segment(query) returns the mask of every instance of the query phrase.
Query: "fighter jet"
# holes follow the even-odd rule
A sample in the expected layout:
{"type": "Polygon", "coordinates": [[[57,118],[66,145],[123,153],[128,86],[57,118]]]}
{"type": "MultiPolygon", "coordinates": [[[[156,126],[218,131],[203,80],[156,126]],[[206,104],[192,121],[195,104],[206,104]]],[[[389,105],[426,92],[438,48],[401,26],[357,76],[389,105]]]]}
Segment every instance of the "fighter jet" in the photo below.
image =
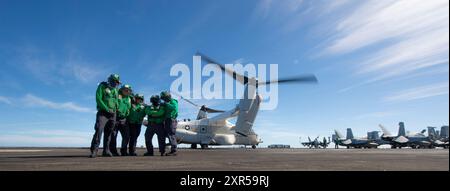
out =
{"type": "Polygon", "coordinates": [[[395,136],[391,135],[391,134],[385,127],[380,124],[379,126],[383,132],[381,138],[386,141],[390,142],[391,148],[395,149],[396,148],[408,147],[415,148],[431,148],[433,147],[432,142],[429,137],[423,135],[423,132],[418,134],[411,134],[407,135],[405,131],[405,127],[403,122],[399,122],[399,130],[397,135],[395,136]]]}
{"type": "Polygon", "coordinates": [[[343,138],[342,134],[336,130],[335,131],[335,143],[341,146],[344,146],[348,148],[376,148],[380,145],[375,142],[371,141],[366,138],[355,138],[353,135],[352,129],[351,128],[347,128],[347,134],[346,138],[343,138]]]}
{"type": "Polygon", "coordinates": [[[441,129],[441,131],[435,131],[435,127],[428,127],[428,136],[431,140],[434,147],[438,147],[449,148],[448,131],[448,126],[442,126],[441,129]]]}
{"type": "Polygon", "coordinates": [[[323,141],[319,141],[319,136],[317,137],[313,140],[308,136],[308,142],[303,142],[301,143],[302,145],[311,149],[312,148],[316,148],[316,149],[320,148],[324,148],[324,149],[328,147],[328,146],[331,141],[330,142],[330,137],[328,137],[328,141],[325,137],[323,137],[323,141]]]}
{"type": "Polygon", "coordinates": [[[367,133],[367,139],[370,141],[375,143],[379,145],[386,145],[390,143],[391,142],[386,141],[382,139],[381,138],[379,135],[379,131],[371,131],[367,133]]]}
{"type": "Polygon", "coordinates": [[[314,147],[314,148],[318,149],[316,148],[319,148],[320,145],[318,139],[320,137],[318,137],[313,140],[311,140],[311,139],[308,135],[308,142],[302,142],[301,144],[306,147],[310,148],[310,149],[314,147]]]}

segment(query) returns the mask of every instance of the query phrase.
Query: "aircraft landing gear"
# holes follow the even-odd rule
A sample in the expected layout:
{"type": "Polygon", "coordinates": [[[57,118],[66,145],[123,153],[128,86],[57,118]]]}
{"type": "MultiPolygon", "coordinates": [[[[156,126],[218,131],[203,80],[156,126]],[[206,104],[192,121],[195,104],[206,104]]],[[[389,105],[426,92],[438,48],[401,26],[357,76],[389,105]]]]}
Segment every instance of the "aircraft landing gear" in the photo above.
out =
{"type": "Polygon", "coordinates": [[[252,149],[256,149],[256,145],[252,145],[252,149]]]}
{"type": "Polygon", "coordinates": [[[201,144],[201,149],[207,149],[208,147],[208,145],[206,144],[201,144]]]}
{"type": "Polygon", "coordinates": [[[191,144],[191,149],[197,149],[197,144],[191,144]]]}

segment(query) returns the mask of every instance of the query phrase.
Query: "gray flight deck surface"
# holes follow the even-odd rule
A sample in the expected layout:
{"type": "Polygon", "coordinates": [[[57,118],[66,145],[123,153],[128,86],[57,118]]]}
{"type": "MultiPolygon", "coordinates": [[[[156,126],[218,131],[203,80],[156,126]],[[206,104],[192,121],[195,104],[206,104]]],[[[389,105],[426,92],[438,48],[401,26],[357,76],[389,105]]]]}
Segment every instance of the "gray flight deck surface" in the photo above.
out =
{"type": "Polygon", "coordinates": [[[329,171],[340,170],[346,171],[373,170],[378,171],[389,170],[426,170],[449,171],[449,149],[443,149],[337,149],[245,149],[217,148],[202,150],[180,149],[177,156],[163,156],[143,157],[144,149],[138,149],[138,157],[106,157],[88,158],[89,149],[71,148],[0,148],[0,171],[19,170],[117,170],[218,170],[287,170],[302,171],[306,170],[329,171]]]}

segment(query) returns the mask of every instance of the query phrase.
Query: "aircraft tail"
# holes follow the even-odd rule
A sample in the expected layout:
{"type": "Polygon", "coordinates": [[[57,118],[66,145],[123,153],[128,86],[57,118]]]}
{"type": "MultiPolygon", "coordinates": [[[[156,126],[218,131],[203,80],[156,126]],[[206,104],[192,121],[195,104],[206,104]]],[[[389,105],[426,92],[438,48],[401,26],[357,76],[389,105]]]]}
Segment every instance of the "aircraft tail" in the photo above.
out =
{"type": "Polygon", "coordinates": [[[399,127],[398,136],[406,136],[406,134],[404,122],[399,122],[399,127]]]}
{"type": "Polygon", "coordinates": [[[435,138],[437,137],[437,134],[435,130],[435,127],[427,127],[428,129],[428,137],[435,138]]]}
{"type": "Polygon", "coordinates": [[[346,139],[353,139],[354,138],[353,133],[351,128],[347,128],[347,132],[346,139]]]}
{"type": "Polygon", "coordinates": [[[367,133],[368,140],[376,140],[380,138],[378,132],[379,131],[372,131],[367,133]]]}
{"type": "Polygon", "coordinates": [[[440,136],[442,138],[448,138],[449,136],[449,126],[443,126],[441,127],[440,136]]]}
{"type": "Polygon", "coordinates": [[[373,140],[377,140],[380,139],[379,132],[380,131],[373,131],[372,136],[373,140]]]}
{"type": "Polygon", "coordinates": [[[256,95],[255,87],[250,87],[250,93],[249,90],[249,86],[253,86],[246,84],[244,92],[244,96],[240,101],[238,106],[239,110],[238,118],[237,119],[236,126],[235,130],[237,134],[244,136],[246,136],[253,133],[252,127],[257,115],[262,99],[257,93],[256,95]]]}
{"type": "Polygon", "coordinates": [[[336,138],[339,139],[344,138],[344,137],[341,133],[336,130],[334,130],[335,132],[336,138]]]}
{"type": "Polygon", "coordinates": [[[383,133],[383,136],[391,136],[391,134],[383,125],[379,124],[379,126],[381,129],[383,133]]]}

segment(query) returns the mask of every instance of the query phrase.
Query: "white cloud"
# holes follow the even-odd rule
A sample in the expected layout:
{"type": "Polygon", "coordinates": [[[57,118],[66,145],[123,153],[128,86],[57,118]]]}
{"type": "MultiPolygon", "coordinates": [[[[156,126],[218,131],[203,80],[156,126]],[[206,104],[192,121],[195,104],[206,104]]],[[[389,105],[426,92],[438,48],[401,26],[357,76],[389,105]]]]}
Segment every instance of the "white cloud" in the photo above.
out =
{"type": "Polygon", "coordinates": [[[97,81],[100,76],[104,76],[107,74],[103,72],[100,69],[91,67],[86,64],[78,64],[74,63],[69,65],[69,70],[74,77],[78,80],[84,83],[94,82],[96,79],[97,81]]]}
{"type": "MultiPolygon", "coordinates": [[[[388,79],[403,79],[407,76],[416,76],[433,72],[426,72],[442,66],[448,66],[449,60],[449,1],[445,0],[422,1],[418,0],[389,0],[383,1],[372,0],[366,1],[355,7],[353,11],[338,18],[334,28],[335,33],[328,41],[328,45],[323,51],[330,54],[341,54],[352,53],[361,49],[370,47],[374,49],[369,52],[365,52],[365,59],[356,65],[355,74],[360,75],[367,75],[368,79],[340,90],[339,92],[344,92],[356,87],[388,79]]],[[[343,7],[336,6],[340,9],[347,9],[343,7]]]]}
{"type": "Polygon", "coordinates": [[[0,96],[0,102],[2,102],[6,104],[11,105],[12,103],[12,101],[10,99],[6,97],[0,96]]]}
{"type": "Polygon", "coordinates": [[[5,146],[72,146],[89,146],[90,141],[92,132],[87,132],[64,130],[32,130],[24,132],[14,132],[2,133],[0,136],[0,145],[5,146]]]}
{"type": "Polygon", "coordinates": [[[254,10],[253,15],[253,19],[256,20],[263,21],[275,26],[272,28],[279,28],[283,32],[291,32],[299,28],[299,27],[303,22],[302,18],[304,18],[305,14],[311,10],[311,7],[307,7],[307,5],[305,5],[303,0],[287,0],[279,1],[265,0],[261,0],[254,10]]]}
{"type": "Polygon", "coordinates": [[[31,94],[26,94],[22,99],[23,103],[27,106],[35,107],[44,107],[54,109],[66,110],[70,111],[83,112],[94,113],[95,111],[90,108],[80,106],[72,102],[68,102],[60,103],[54,102],[35,96],[31,94]]]}
{"type": "Polygon", "coordinates": [[[70,102],[59,103],[44,99],[45,98],[38,97],[32,94],[27,94],[21,98],[16,99],[2,96],[0,96],[0,102],[10,105],[17,105],[17,103],[23,104],[20,106],[35,107],[44,107],[52,109],[64,110],[71,111],[81,112],[94,113],[95,111],[89,108],[80,106],[76,103],[70,102]]]}
{"type": "Polygon", "coordinates": [[[408,39],[392,46],[384,49],[379,52],[358,71],[359,73],[376,72],[383,72],[373,80],[378,80],[409,73],[422,69],[432,67],[432,66],[448,64],[449,38],[449,30],[447,28],[434,31],[430,31],[425,35],[418,36],[412,39],[408,39]]]}
{"type": "Polygon", "coordinates": [[[435,84],[418,87],[405,90],[404,90],[383,98],[383,101],[389,102],[404,101],[409,101],[419,99],[442,95],[448,95],[449,91],[449,87],[448,82],[444,82],[436,84],[435,84]]]}
{"type": "Polygon", "coordinates": [[[15,66],[16,65],[22,68],[21,69],[26,71],[28,75],[30,75],[48,85],[57,84],[63,85],[73,81],[85,83],[97,82],[100,77],[106,76],[107,72],[112,66],[101,68],[100,63],[93,63],[82,57],[82,54],[74,48],[70,49],[68,54],[62,55],[55,53],[55,51],[42,49],[34,45],[26,45],[16,48],[17,59],[13,61],[15,66]]]}
{"type": "Polygon", "coordinates": [[[254,13],[255,17],[260,17],[264,19],[265,18],[268,16],[271,6],[272,2],[272,0],[261,0],[257,6],[254,13]]]}
{"type": "Polygon", "coordinates": [[[335,0],[331,1],[326,1],[325,5],[324,12],[330,12],[332,11],[340,8],[348,3],[350,3],[350,0],[335,0]]]}
{"type": "Polygon", "coordinates": [[[60,68],[59,75],[68,76],[74,79],[83,83],[87,83],[98,82],[100,77],[106,76],[108,71],[112,66],[100,68],[103,67],[98,63],[93,63],[85,59],[79,51],[75,48],[71,48],[68,54],[61,64],[60,68]]]}
{"type": "Polygon", "coordinates": [[[27,122],[4,123],[0,124],[0,128],[3,129],[10,129],[18,127],[27,127],[31,126],[35,127],[40,126],[47,126],[51,125],[60,124],[60,122],[52,121],[39,121],[31,122],[27,121],[27,122]]]}
{"type": "Polygon", "coordinates": [[[413,39],[416,37],[421,36],[433,30],[448,27],[448,5],[449,1],[444,0],[424,1],[416,0],[401,0],[397,1],[369,1],[360,7],[347,17],[342,20],[337,26],[337,30],[341,37],[335,40],[329,48],[330,52],[347,52],[392,38],[408,38],[413,39]]]}
{"type": "Polygon", "coordinates": [[[51,52],[44,51],[35,46],[31,45],[27,45],[22,47],[17,48],[18,57],[16,61],[18,66],[25,71],[27,75],[32,76],[42,82],[48,85],[53,84],[64,84],[65,81],[57,75],[56,76],[59,66],[59,62],[56,61],[55,55],[51,52]]]}

